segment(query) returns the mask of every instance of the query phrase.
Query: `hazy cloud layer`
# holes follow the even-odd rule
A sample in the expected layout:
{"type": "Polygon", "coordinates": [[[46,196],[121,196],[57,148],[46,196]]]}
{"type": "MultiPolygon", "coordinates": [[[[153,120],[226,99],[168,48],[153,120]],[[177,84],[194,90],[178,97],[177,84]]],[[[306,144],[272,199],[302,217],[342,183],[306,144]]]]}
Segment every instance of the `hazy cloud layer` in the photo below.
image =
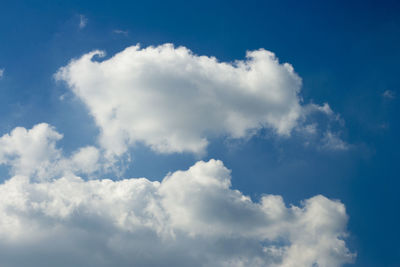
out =
{"type": "Polygon", "coordinates": [[[196,55],[184,47],[174,47],[171,43],[159,46],[143,48],[132,46],[106,60],[99,62],[94,59],[95,56],[103,56],[103,52],[97,51],[89,53],[61,68],[56,75],[56,79],[65,81],[75,94],[85,103],[101,130],[100,143],[110,154],[120,155],[126,151],[127,145],[142,142],[159,153],[188,152],[200,154],[205,151],[210,137],[223,136],[234,138],[243,138],[251,136],[260,128],[269,128],[279,135],[289,135],[298,124],[302,117],[312,112],[318,111],[331,115],[332,111],[327,104],[322,106],[314,105],[302,105],[298,94],[301,87],[301,79],[294,71],[292,66],[287,63],[281,64],[273,53],[263,49],[247,52],[246,59],[233,62],[219,62],[216,58],[196,55]]]}
{"type": "Polygon", "coordinates": [[[321,196],[305,200],[301,206],[286,206],[280,196],[264,195],[259,202],[254,202],[239,191],[231,189],[230,172],[221,161],[211,160],[207,162],[200,161],[186,171],[178,171],[168,175],[160,182],[152,182],[144,178],[115,181],[109,180],[84,180],[71,174],[45,182],[33,182],[26,176],[15,176],[0,186],[0,265],[6,267],[33,266],[261,266],[339,266],[355,257],[347,249],[344,241],[347,218],[344,205],[321,196]]]}

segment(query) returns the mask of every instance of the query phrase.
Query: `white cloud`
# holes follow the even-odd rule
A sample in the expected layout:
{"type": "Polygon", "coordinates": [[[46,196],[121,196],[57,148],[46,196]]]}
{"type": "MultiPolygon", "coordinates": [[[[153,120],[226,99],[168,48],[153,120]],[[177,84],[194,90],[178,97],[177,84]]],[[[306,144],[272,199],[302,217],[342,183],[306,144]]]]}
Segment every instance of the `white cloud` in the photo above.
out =
{"type": "Polygon", "coordinates": [[[4,164],[10,166],[12,175],[21,175],[39,178],[40,179],[48,179],[64,173],[69,172],[84,174],[90,174],[95,172],[101,167],[99,163],[100,157],[98,149],[90,146],[81,148],[70,157],[64,157],[62,151],[56,147],[56,142],[60,140],[63,136],[52,127],[45,123],[41,123],[28,130],[22,127],[15,128],[10,134],[6,134],[0,137],[0,164],[4,164]]]}
{"type": "Polygon", "coordinates": [[[274,54],[263,49],[247,52],[246,59],[233,62],[219,62],[216,58],[195,55],[185,47],[175,48],[171,43],[159,46],[140,49],[138,45],[130,47],[108,59],[101,62],[94,60],[93,56],[104,56],[104,52],[96,51],[86,54],[80,58],[72,61],[56,73],[56,79],[66,81],[71,90],[85,103],[101,130],[100,142],[110,155],[120,155],[126,151],[127,146],[140,141],[159,153],[188,152],[200,154],[205,152],[209,138],[219,136],[234,138],[244,138],[252,135],[261,128],[270,128],[279,135],[288,136],[306,114],[317,111],[330,115],[332,111],[327,103],[322,106],[314,105],[302,105],[298,94],[301,87],[301,79],[288,63],[280,64],[274,54]]]}
{"type": "Polygon", "coordinates": [[[32,129],[28,130],[22,127],[17,127],[9,134],[3,135],[0,139],[0,164],[6,164],[12,166],[12,170],[14,174],[27,175],[31,175],[38,171],[41,176],[44,170],[49,168],[52,161],[57,160],[61,157],[60,151],[55,147],[55,143],[62,138],[62,135],[58,133],[51,127],[47,124],[43,123],[34,126],[32,129]]]}
{"type": "MultiPolygon", "coordinates": [[[[0,163],[11,167],[12,178],[0,185],[0,266],[10,267],[31,266],[236,266],[266,266],[279,267],[305,266],[336,267],[352,261],[355,256],[348,250],[344,239],[346,235],[347,215],[343,203],[319,195],[303,201],[299,206],[286,205],[280,195],[264,195],[258,202],[231,188],[230,171],[219,160],[199,161],[189,169],[168,174],[161,182],[140,178],[118,180],[84,180],[76,175],[94,173],[109,166],[103,157],[103,151],[91,146],[81,148],[66,157],[56,144],[63,136],[49,125],[42,122],[30,129],[19,127],[0,137],[0,163]]],[[[93,55],[101,55],[99,51],[87,54],[58,71],[57,78],[66,81],[73,91],[86,104],[101,130],[100,144],[111,155],[122,155],[134,142],[142,142],[161,153],[184,152],[203,153],[210,137],[246,138],[262,127],[270,128],[279,135],[289,135],[303,117],[316,110],[330,116],[334,113],[328,105],[302,105],[298,95],[302,83],[289,64],[280,64],[272,53],[264,50],[249,52],[246,60],[233,63],[221,63],[214,58],[194,56],[187,48],[165,45],[143,49],[131,47],[103,62],[93,61],[93,55]]],[[[316,132],[316,124],[308,124],[303,127],[310,135],[316,132]]],[[[327,140],[334,144],[335,136],[331,132],[327,140]]]]}
{"type": "Polygon", "coordinates": [[[0,78],[1,80],[4,74],[4,69],[0,68],[0,78]]]}
{"type": "Polygon", "coordinates": [[[88,22],[88,20],[85,16],[81,14],[80,16],[79,14],[79,28],[81,29],[85,28],[88,22]]]}
{"type": "Polygon", "coordinates": [[[301,206],[286,206],[280,196],[266,195],[258,202],[254,202],[239,191],[231,189],[230,171],[219,161],[211,160],[207,162],[199,162],[186,171],[178,171],[167,176],[160,182],[152,182],[144,178],[115,181],[107,180],[94,180],[86,181],[71,175],[45,182],[33,183],[26,176],[16,176],[0,185],[0,265],[5,267],[36,266],[223,266],[309,266],[334,267],[352,261],[354,255],[349,252],[343,239],[346,235],[347,217],[343,203],[318,196],[305,200],[301,206]]]}
{"type": "Polygon", "coordinates": [[[71,158],[69,159],[70,163],[68,163],[72,166],[69,166],[71,169],[79,172],[83,172],[88,174],[93,173],[100,169],[100,153],[98,149],[92,146],[88,146],[81,148],[73,154],[71,158]]]}

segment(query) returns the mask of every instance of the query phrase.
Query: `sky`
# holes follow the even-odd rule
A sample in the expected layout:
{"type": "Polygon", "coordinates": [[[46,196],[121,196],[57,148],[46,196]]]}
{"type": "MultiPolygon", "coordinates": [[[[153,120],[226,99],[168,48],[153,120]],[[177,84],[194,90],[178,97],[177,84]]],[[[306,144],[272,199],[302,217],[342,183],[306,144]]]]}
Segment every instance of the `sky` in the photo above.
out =
{"type": "Polygon", "coordinates": [[[400,4],[396,1],[47,1],[4,1],[0,6],[0,266],[282,266],[400,266],[399,191],[399,96],[398,63],[400,59],[400,4]]]}

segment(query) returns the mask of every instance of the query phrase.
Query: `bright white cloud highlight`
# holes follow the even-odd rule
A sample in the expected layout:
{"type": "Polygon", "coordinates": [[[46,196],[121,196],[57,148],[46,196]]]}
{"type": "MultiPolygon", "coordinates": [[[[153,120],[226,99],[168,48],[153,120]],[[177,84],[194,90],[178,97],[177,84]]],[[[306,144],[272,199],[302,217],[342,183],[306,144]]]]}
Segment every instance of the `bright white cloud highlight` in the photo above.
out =
{"type": "Polygon", "coordinates": [[[85,104],[101,130],[100,143],[110,154],[120,155],[126,151],[128,146],[140,141],[159,153],[188,152],[200,154],[205,152],[209,138],[219,136],[234,138],[243,138],[251,136],[260,128],[270,128],[279,135],[289,135],[302,117],[312,111],[318,111],[328,114],[332,112],[328,105],[321,106],[313,105],[303,106],[298,95],[301,87],[301,79],[294,71],[292,66],[287,63],[281,64],[273,53],[263,49],[247,52],[246,59],[233,62],[219,62],[215,57],[197,56],[185,47],[174,47],[171,43],[159,46],[140,49],[139,45],[130,47],[102,62],[95,61],[94,56],[103,56],[103,52],[97,51],[89,53],[61,68],[56,75],[56,79],[65,81],[71,89],[85,104]]]}
{"type": "Polygon", "coordinates": [[[22,127],[15,128],[10,134],[6,134],[0,137],[0,164],[4,164],[10,166],[12,175],[21,175],[33,177],[40,179],[48,179],[69,172],[85,174],[90,174],[96,171],[100,168],[99,160],[100,156],[98,149],[90,146],[82,148],[77,151],[70,157],[64,157],[62,151],[56,147],[56,142],[60,140],[63,136],[52,127],[45,123],[41,123],[28,130],[22,127]]]}
{"type": "Polygon", "coordinates": [[[73,175],[45,182],[33,183],[25,176],[16,176],[0,185],[0,265],[7,267],[34,266],[280,266],[306,266],[335,267],[351,261],[354,256],[347,248],[344,241],[347,218],[344,205],[321,196],[317,196],[304,201],[301,206],[286,206],[280,196],[264,195],[259,202],[254,202],[239,191],[231,189],[230,172],[221,161],[211,160],[207,162],[200,161],[186,171],[178,171],[167,176],[160,182],[152,182],[144,178],[115,181],[109,180],[95,180],[85,181],[73,175]]]}

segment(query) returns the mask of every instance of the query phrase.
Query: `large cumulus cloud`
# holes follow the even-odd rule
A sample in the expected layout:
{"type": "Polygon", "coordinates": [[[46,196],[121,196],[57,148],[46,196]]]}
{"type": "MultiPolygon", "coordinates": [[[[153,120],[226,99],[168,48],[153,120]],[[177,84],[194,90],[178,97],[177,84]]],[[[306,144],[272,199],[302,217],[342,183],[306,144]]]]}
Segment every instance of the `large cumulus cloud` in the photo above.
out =
{"type": "Polygon", "coordinates": [[[185,47],[174,47],[171,43],[159,46],[140,49],[138,45],[127,48],[109,59],[99,62],[94,59],[95,56],[103,56],[103,52],[95,51],[84,55],[80,58],[72,61],[57,72],[56,79],[65,81],[72,90],[85,104],[101,130],[100,143],[111,154],[119,155],[125,152],[129,144],[141,142],[162,153],[181,152],[203,153],[210,137],[221,136],[240,138],[251,136],[260,128],[269,128],[279,135],[289,135],[304,115],[312,110],[330,111],[329,106],[303,105],[298,94],[301,87],[301,79],[294,71],[292,66],[287,63],[281,64],[273,53],[263,49],[247,52],[246,59],[233,62],[219,62],[215,57],[197,56],[185,47]]]}
{"type": "Polygon", "coordinates": [[[219,160],[200,161],[189,169],[168,174],[161,182],[140,178],[125,179],[117,181],[102,179],[84,180],[75,174],[99,168],[99,151],[92,147],[83,147],[67,158],[55,144],[63,136],[49,125],[42,122],[31,129],[19,127],[0,138],[0,163],[10,166],[11,178],[0,184],[0,265],[5,267],[34,266],[232,266],[325,266],[338,266],[353,259],[345,243],[347,215],[343,204],[320,196],[305,200],[301,206],[286,206],[281,196],[265,195],[257,203],[231,187],[230,171],[219,160]]]}
{"type": "Polygon", "coordinates": [[[151,181],[145,178],[134,178],[115,181],[105,179],[86,181],[72,174],[45,182],[33,182],[26,176],[15,176],[0,185],[0,265],[5,267],[34,266],[316,266],[339,266],[352,260],[353,256],[346,247],[345,242],[347,216],[343,203],[318,196],[305,200],[301,206],[286,206],[281,196],[265,195],[256,203],[239,191],[231,189],[230,171],[218,159],[206,162],[200,161],[187,170],[175,172],[166,176],[161,182],[151,181]]]}

